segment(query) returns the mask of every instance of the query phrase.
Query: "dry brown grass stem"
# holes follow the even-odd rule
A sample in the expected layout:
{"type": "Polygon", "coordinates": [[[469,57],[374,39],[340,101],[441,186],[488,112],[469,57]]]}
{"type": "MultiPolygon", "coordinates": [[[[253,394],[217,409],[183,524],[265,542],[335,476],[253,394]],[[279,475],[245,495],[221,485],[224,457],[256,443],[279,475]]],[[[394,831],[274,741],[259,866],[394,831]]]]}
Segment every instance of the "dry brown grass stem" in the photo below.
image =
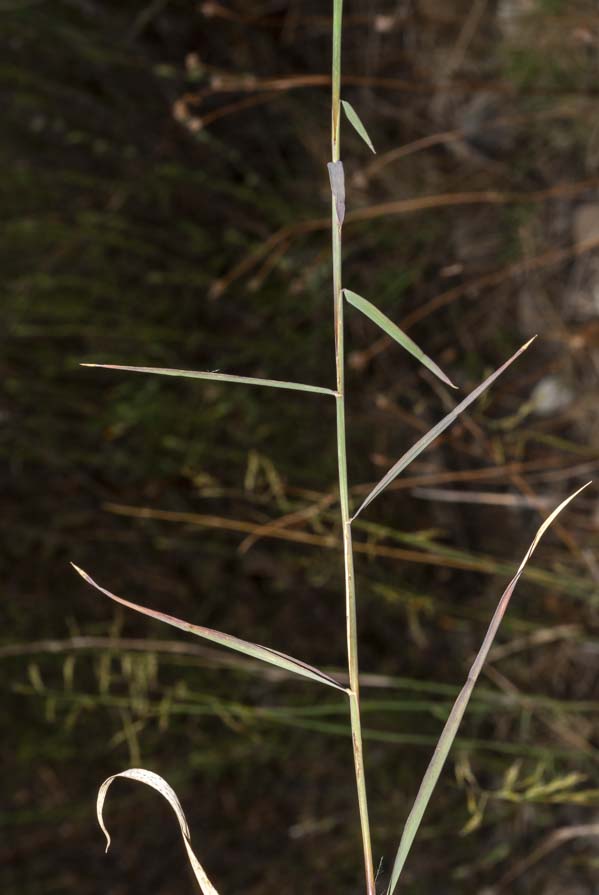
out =
{"type": "Polygon", "coordinates": [[[335,503],[337,496],[333,493],[323,495],[321,499],[314,503],[304,508],[284,515],[273,522],[256,527],[254,532],[245,539],[241,544],[239,548],[240,553],[245,553],[261,538],[269,535],[274,530],[287,528],[295,525],[299,522],[304,522],[320,515],[326,509],[335,503]]]}
{"type": "MultiPolygon", "coordinates": [[[[343,545],[340,539],[334,534],[319,535],[308,532],[277,527],[275,523],[268,527],[248,521],[191,512],[171,511],[112,503],[105,503],[102,508],[114,514],[136,518],[195,525],[257,536],[266,537],[330,549],[343,550],[343,545]]],[[[495,561],[477,557],[456,558],[429,552],[392,547],[381,544],[362,542],[354,542],[354,551],[373,558],[377,557],[465,570],[474,570],[490,573],[495,569],[495,561]]]]}
{"type": "MultiPolygon", "coordinates": [[[[563,464],[563,457],[551,455],[527,461],[514,461],[478,469],[435,472],[423,472],[411,476],[407,475],[397,479],[388,486],[388,492],[406,490],[421,486],[461,482],[491,481],[508,479],[511,472],[526,472],[528,480],[555,481],[562,482],[578,476],[587,476],[595,471],[599,465],[599,455],[593,449],[589,449],[589,459],[573,465],[569,463],[563,464]]],[[[314,503],[324,500],[334,499],[334,491],[324,492],[290,485],[282,492],[286,498],[296,498],[314,503]]],[[[199,495],[205,498],[219,498],[248,499],[248,492],[242,489],[220,488],[212,484],[198,491],[199,495]]],[[[370,492],[376,483],[372,481],[355,485],[349,489],[354,500],[370,492]]],[[[251,501],[264,504],[270,501],[271,497],[263,498],[251,493],[251,501]]]]}
{"type": "MultiPolygon", "coordinates": [[[[282,22],[289,15],[292,19],[294,24],[322,27],[328,31],[331,27],[333,20],[331,16],[321,15],[299,15],[295,13],[287,14],[283,12],[279,15],[271,15],[263,13],[243,14],[227,8],[213,0],[208,0],[201,4],[200,10],[205,17],[210,18],[218,17],[246,25],[256,25],[262,27],[271,27],[280,29],[282,22]]],[[[373,16],[368,14],[344,15],[344,25],[371,25],[373,16]]]]}
{"type": "MultiPolygon", "coordinates": [[[[424,95],[432,95],[444,92],[475,92],[496,93],[509,96],[522,95],[549,96],[553,97],[578,96],[589,98],[596,96],[598,91],[593,89],[565,88],[557,91],[554,87],[538,87],[527,85],[525,89],[508,82],[482,80],[454,79],[446,83],[433,80],[427,81],[423,79],[413,80],[372,76],[345,75],[342,79],[342,86],[366,87],[424,95]]],[[[274,78],[259,78],[253,75],[239,75],[226,72],[214,73],[210,88],[202,91],[201,95],[241,92],[285,91],[315,87],[329,87],[331,83],[329,74],[291,75],[274,78]]]]}
{"type": "MultiPolygon", "coordinates": [[[[392,216],[461,205],[503,205],[537,203],[559,198],[574,196],[599,185],[599,178],[595,177],[576,182],[562,183],[546,189],[527,193],[490,190],[456,193],[450,193],[396,200],[364,207],[346,214],[344,225],[392,216]]],[[[455,287],[435,297],[407,316],[400,324],[404,330],[436,310],[464,295],[482,288],[495,286],[512,276],[532,271],[568,260],[591,250],[599,245],[599,239],[592,239],[561,248],[552,249],[531,258],[527,258],[455,287]]],[[[211,297],[218,297],[235,281],[255,267],[283,242],[287,242],[303,235],[328,229],[330,221],[327,217],[308,220],[280,228],[264,241],[261,246],[244,256],[225,276],[214,282],[211,291],[211,297]]],[[[386,337],[378,342],[386,346],[390,341],[386,337]]]]}
{"type": "MultiPolygon", "coordinates": [[[[599,237],[567,246],[548,250],[537,255],[520,260],[497,270],[467,281],[441,293],[418,307],[404,317],[400,323],[402,329],[407,330],[439,309],[469,295],[474,295],[484,289],[497,287],[510,278],[560,264],[591,251],[599,246],[599,237]]],[[[359,353],[359,362],[364,365],[391,346],[392,342],[387,336],[383,336],[359,353]]]]}
{"type": "MultiPolygon", "coordinates": [[[[462,141],[467,140],[468,136],[468,128],[459,128],[426,135],[383,153],[379,153],[355,175],[355,185],[365,188],[371,179],[380,175],[385,168],[399,160],[427,149],[462,141]]],[[[534,115],[535,120],[540,121],[580,117],[581,112],[579,108],[561,104],[556,108],[541,110],[534,115]]],[[[494,119],[493,128],[526,124],[530,124],[531,114],[504,115],[494,119]]]]}
{"type": "Polygon", "coordinates": [[[498,884],[490,890],[489,895],[494,895],[505,890],[516,878],[522,875],[534,865],[544,858],[557,848],[566,843],[580,838],[599,838],[599,823],[564,827],[556,830],[547,836],[530,854],[520,861],[509,871],[505,874],[498,884]]]}
{"type": "MultiPolygon", "coordinates": [[[[388,491],[406,490],[421,486],[460,482],[469,482],[509,478],[509,473],[526,471],[528,475],[536,473],[544,479],[563,481],[567,478],[578,475],[585,475],[595,470],[599,462],[599,456],[593,459],[580,464],[559,466],[559,458],[549,457],[526,461],[516,461],[500,465],[491,466],[480,469],[427,473],[399,478],[389,485],[388,491]],[[555,470],[550,467],[560,467],[555,470]]],[[[374,486],[374,482],[354,486],[351,490],[356,496],[369,493],[374,486]]]]}
{"type": "Polygon", "coordinates": [[[550,496],[536,497],[500,492],[477,491],[436,488],[417,488],[412,492],[413,496],[427,500],[451,503],[462,503],[489,506],[501,506],[511,508],[533,508],[545,510],[555,505],[557,499],[556,495],[550,496]]]}
{"type": "MultiPolygon", "coordinates": [[[[565,745],[591,757],[597,758],[597,750],[580,732],[572,727],[571,723],[565,722],[559,718],[554,718],[550,715],[540,710],[535,701],[525,694],[491,664],[487,664],[483,672],[487,678],[495,684],[499,690],[503,692],[531,716],[537,718],[540,724],[547,728],[555,737],[565,745]]],[[[554,639],[572,639],[575,635],[568,631],[562,638],[558,637],[554,639]]],[[[542,642],[529,644],[531,646],[542,645],[542,642]]]]}

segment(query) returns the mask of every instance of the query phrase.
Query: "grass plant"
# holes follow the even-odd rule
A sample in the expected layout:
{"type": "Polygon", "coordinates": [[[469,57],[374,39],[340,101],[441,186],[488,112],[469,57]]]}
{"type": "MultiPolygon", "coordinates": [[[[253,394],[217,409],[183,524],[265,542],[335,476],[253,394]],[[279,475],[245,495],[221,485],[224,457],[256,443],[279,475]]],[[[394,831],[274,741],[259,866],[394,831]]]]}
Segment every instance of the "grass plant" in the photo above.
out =
{"type": "MultiPolygon", "coordinates": [[[[366,895],[377,895],[366,783],[360,688],[356,577],[354,567],[353,530],[357,519],[375,499],[528,349],[532,339],[520,348],[406,451],[355,508],[349,484],[347,462],[344,318],[346,303],[367,317],[385,336],[398,344],[446,386],[456,388],[445,372],[404,332],[369,300],[343,286],[342,239],[346,205],[345,173],[341,155],[341,125],[343,113],[371,151],[375,151],[372,140],[354,107],[341,97],[341,64],[343,0],[333,0],[332,55],[331,155],[328,167],[331,189],[331,219],[335,388],[271,379],[265,379],[221,373],[109,364],[83,364],[89,366],[146,374],[190,378],[305,392],[314,400],[335,400],[337,461],[344,577],[347,661],[347,675],[341,679],[279,651],[171,616],[118,596],[96,582],[87,572],[72,564],[86,582],[112,600],[135,611],[239,653],[252,660],[266,663],[289,676],[297,675],[341,692],[347,701],[363,852],[366,895]]],[[[549,526],[583,488],[562,501],[543,522],[499,600],[497,608],[465,682],[452,705],[402,832],[386,893],[392,895],[399,886],[407,858],[486,659],[515,588],[539,542],[549,526]]],[[[141,768],[131,768],[107,778],[98,790],[97,817],[110,845],[110,837],[103,821],[103,808],[108,788],[118,776],[144,783],[160,792],[176,813],[193,873],[204,895],[218,894],[191,847],[191,836],[180,802],[171,787],[159,775],[141,768]]],[[[345,729],[319,717],[317,712],[300,713],[289,711],[262,715],[275,723],[301,724],[309,729],[345,729]]],[[[335,716],[338,709],[326,709],[335,716]]]]}

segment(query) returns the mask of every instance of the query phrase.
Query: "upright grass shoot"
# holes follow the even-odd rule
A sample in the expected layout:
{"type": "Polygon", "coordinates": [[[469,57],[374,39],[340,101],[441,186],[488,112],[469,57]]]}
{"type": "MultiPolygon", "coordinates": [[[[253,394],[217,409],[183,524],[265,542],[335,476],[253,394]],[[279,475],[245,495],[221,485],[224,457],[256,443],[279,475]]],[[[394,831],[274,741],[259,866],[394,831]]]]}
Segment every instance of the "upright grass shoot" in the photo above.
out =
{"type": "MultiPolygon", "coordinates": [[[[343,550],[347,661],[349,686],[345,686],[323,671],[279,651],[173,617],[118,596],[98,584],[83,569],[73,566],[86,582],[117,603],[194,635],[309,680],[341,691],[348,698],[357,800],[362,841],[366,895],[376,895],[373,856],[368,807],[360,703],[356,585],[353,554],[352,523],[386,487],[480,396],[533,342],[527,342],[413,445],[388,471],[352,515],[350,508],[347,460],[344,330],[344,301],[358,310],[447,386],[455,388],[454,384],[435,362],[385,314],[370,301],[342,285],[342,235],[346,204],[344,167],[341,158],[341,111],[373,153],[373,144],[357,112],[349,102],[341,99],[341,60],[343,0],[333,0],[331,130],[331,160],[328,164],[331,193],[331,222],[335,388],[331,388],[273,379],[261,379],[224,373],[108,364],[83,364],[121,371],[191,378],[299,391],[333,397],[335,401],[338,480],[343,550]]],[[[541,525],[514,576],[501,597],[481,647],[446,722],[404,828],[393,867],[387,893],[393,895],[427,806],[440,775],[483,665],[515,588],[542,536],[557,516],[582,489],[578,490],[559,505],[541,525]]],[[[192,850],[187,823],[177,796],[161,777],[144,769],[134,768],[108,778],[100,787],[97,806],[98,821],[111,843],[103,819],[103,806],[107,791],[115,777],[125,777],[151,786],[165,797],[177,815],[188,856],[197,881],[204,895],[218,895],[192,850]]]]}

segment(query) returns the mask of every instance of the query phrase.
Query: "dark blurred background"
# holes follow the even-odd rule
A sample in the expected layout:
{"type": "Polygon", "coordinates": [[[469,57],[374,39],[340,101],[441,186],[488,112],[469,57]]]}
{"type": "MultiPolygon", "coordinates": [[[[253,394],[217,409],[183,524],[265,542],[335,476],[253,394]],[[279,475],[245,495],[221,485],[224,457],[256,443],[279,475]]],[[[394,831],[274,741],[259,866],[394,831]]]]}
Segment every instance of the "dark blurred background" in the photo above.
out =
{"type": "MultiPolygon", "coordinates": [[[[361,854],[346,707],[332,692],[281,676],[119,608],[85,585],[67,565],[72,559],[113,591],[163,611],[268,644],[326,668],[343,669],[345,654],[333,407],[320,396],[80,368],[83,361],[215,370],[329,385],[334,383],[328,214],[330,4],[294,0],[218,3],[3,0],[0,4],[2,329],[0,435],[2,493],[2,777],[0,889],[6,895],[196,892],[170,809],[149,789],[116,782],[105,810],[114,843],[108,858],[94,817],[96,788],[106,776],[133,765],[155,769],[175,787],[185,807],[198,854],[222,895],[362,892],[361,854]]],[[[343,94],[359,111],[379,152],[374,157],[347,124],[342,137],[350,213],[344,234],[345,284],[374,301],[416,339],[467,393],[535,332],[536,344],[362,516],[356,532],[364,716],[374,847],[383,889],[417,784],[499,596],[545,514],[599,466],[597,382],[599,367],[599,15],[595,0],[361,1],[346,3],[343,94]]],[[[595,893],[599,891],[598,670],[597,491],[591,487],[547,536],[517,592],[405,871],[405,893],[595,893]]],[[[410,444],[453,406],[456,398],[350,307],[347,314],[350,476],[356,502],[410,444]]]]}

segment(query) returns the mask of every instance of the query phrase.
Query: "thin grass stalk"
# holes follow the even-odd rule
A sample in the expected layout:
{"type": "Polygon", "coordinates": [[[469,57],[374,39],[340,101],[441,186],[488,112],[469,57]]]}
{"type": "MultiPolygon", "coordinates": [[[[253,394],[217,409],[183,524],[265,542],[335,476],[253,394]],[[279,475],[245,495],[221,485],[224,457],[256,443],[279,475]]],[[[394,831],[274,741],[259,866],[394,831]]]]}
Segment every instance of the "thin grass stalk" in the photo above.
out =
{"type": "MultiPolygon", "coordinates": [[[[340,503],[342,522],[346,608],[346,629],[349,682],[350,686],[349,699],[354,762],[364,859],[367,895],[375,895],[375,883],[363,756],[362,734],[359,699],[359,676],[356,602],[347,466],[344,376],[344,338],[342,272],[342,223],[339,219],[336,198],[332,184],[331,220],[332,224],[332,255],[334,302],[335,356],[337,393],[336,400],[337,445],[340,503]]],[[[343,0],[334,0],[332,74],[331,147],[332,164],[340,162],[340,121],[341,113],[340,90],[342,25],[343,0]]]]}

